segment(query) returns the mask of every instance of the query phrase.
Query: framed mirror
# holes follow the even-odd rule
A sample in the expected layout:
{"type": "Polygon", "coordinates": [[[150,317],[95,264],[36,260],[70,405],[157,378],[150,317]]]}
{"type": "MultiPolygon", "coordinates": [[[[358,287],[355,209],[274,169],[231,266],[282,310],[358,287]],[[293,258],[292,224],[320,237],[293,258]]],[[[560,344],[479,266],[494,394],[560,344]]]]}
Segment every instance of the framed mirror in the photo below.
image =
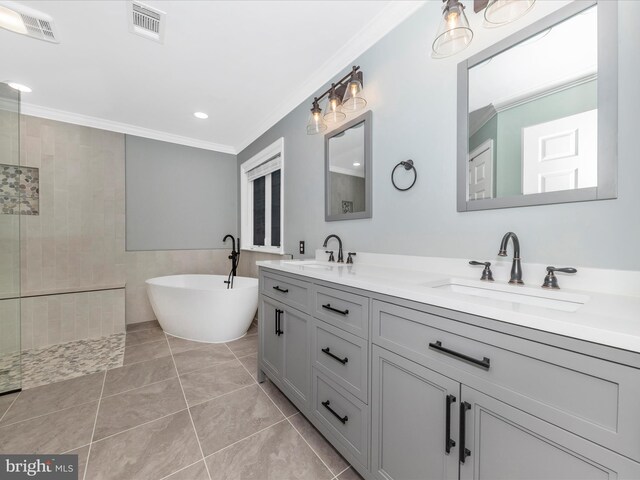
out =
{"type": "Polygon", "coordinates": [[[368,218],[372,218],[371,184],[372,176],[371,159],[372,155],[371,122],[371,111],[368,111],[325,135],[325,221],[347,220],[368,218]]]}
{"type": "Polygon", "coordinates": [[[576,1],[458,64],[457,211],[467,211],[617,198],[617,2],[576,1]]]}

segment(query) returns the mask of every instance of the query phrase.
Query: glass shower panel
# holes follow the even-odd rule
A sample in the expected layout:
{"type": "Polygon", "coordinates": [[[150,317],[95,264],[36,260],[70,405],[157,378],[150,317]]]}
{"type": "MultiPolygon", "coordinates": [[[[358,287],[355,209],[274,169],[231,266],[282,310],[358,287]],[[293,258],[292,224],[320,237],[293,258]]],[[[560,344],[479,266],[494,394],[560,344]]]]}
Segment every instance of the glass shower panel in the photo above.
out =
{"type": "Polygon", "coordinates": [[[20,335],[21,331],[20,314],[20,217],[24,208],[23,201],[25,197],[23,173],[20,168],[20,116],[19,109],[20,101],[19,92],[0,82],[0,395],[21,389],[21,346],[20,335]]]}

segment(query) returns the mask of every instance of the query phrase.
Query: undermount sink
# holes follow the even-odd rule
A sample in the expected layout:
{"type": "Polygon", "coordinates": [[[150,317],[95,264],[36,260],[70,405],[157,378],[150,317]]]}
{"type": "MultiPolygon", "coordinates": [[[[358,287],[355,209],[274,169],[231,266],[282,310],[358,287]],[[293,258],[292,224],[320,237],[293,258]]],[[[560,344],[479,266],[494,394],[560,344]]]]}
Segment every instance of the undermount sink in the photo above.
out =
{"type": "Polygon", "coordinates": [[[568,312],[575,312],[590,299],[584,295],[532,288],[522,286],[504,285],[460,279],[451,279],[430,286],[435,289],[445,290],[454,293],[506,302],[546,308],[568,312]]]}
{"type": "Polygon", "coordinates": [[[281,263],[290,265],[313,269],[327,270],[331,270],[335,267],[341,267],[345,264],[341,264],[325,262],[321,262],[316,260],[292,260],[290,261],[284,261],[281,263]]]}

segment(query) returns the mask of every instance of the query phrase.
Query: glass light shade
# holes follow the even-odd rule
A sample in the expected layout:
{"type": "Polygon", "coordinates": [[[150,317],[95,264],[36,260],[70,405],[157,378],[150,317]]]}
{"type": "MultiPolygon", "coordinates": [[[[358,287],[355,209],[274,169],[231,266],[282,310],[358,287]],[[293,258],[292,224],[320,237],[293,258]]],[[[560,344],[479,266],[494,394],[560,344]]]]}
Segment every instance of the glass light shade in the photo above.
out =
{"type": "Polygon", "coordinates": [[[346,88],[342,103],[342,109],[348,113],[359,111],[367,105],[367,103],[362,93],[362,85],[356,76],[352,76],[347,85],[346,88]]]}
{"type": "Polygon", "coordinates": [[[0,5],[0,27],[18,33],[23,34],[27,34],[27,30],[21,16],[16,12],[6,7],[0,5]]]}
{"type": "Polygon", "coordinates": [[[484,12],[484,17],[486,22],[491,25],[503,25],[511,22],[519,18],[529,11],[533,6],[536,0],[490,0],[484,12]]]}
{"type": "Polygon", "coordinates": [[[324,112],[324,120],[331,123],[339,122],[345,119],[346,115],[341,111],[342,109],[340,98],[333,91],[329,96],[324,112]]]}
{"type": "Polygon", "coordinates": [[[443,19],[440,25],[436,38],[433,43],[432,48],[432,57],[439,58],[447,57],[455,54],[465,49],[471,42],[473,38],[473,32],[470,27],[464,11],[463,5],[455,0],[448,0],[443,12],[443,19]]]}
{"type": "Polygon", "coordinates": [[[307,126],[307,134],[312,135],[320,133],[326,130],[327,126],[324,121],[321,109],[316,105],[311,109],[311,112],[307,126]]]}

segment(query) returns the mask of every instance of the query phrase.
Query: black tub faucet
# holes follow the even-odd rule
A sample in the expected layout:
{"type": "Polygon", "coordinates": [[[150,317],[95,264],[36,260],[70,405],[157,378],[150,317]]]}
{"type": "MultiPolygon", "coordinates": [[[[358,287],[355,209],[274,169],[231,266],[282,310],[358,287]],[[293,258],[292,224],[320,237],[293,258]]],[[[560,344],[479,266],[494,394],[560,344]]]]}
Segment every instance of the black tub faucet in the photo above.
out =
{"type": "MultiPolygon", "coordinates": [[[[228,258],[232,261],[232,269],[231,274],[235,277],[237,274],[237,269],[239,257],[239,253],[236,249],[236,240],[234,236],[228,233],[223,239],[223,243],[227,241],[229,237],[232,241],[232,250],[231,254],[228,258]]],[[[238,249],[240,245],[239,240],[241,239],[238,239],[238,249]]]]}
{"type": "Polygon", "coordinates": [[[520,246],[518,238],[516,234],[512,232],[507,232],[502,239],[498,255],[501,256],[507,256],[507,247],[510,238],[513,243],[514,253],[510,277],[509,284],[525,284],[522,280],[522,271],[520,255],[520,246]]]}
{"type": "Polygon", "coordinates": [[[331,234],[325,238],[323,245],[324,248],[326,248],[329,240],[332,238],[334,238],[338,241],[339,245],[338,256],[337,263],[344,263],[342,243],[341,238],[334,234],[331,234]]]}

